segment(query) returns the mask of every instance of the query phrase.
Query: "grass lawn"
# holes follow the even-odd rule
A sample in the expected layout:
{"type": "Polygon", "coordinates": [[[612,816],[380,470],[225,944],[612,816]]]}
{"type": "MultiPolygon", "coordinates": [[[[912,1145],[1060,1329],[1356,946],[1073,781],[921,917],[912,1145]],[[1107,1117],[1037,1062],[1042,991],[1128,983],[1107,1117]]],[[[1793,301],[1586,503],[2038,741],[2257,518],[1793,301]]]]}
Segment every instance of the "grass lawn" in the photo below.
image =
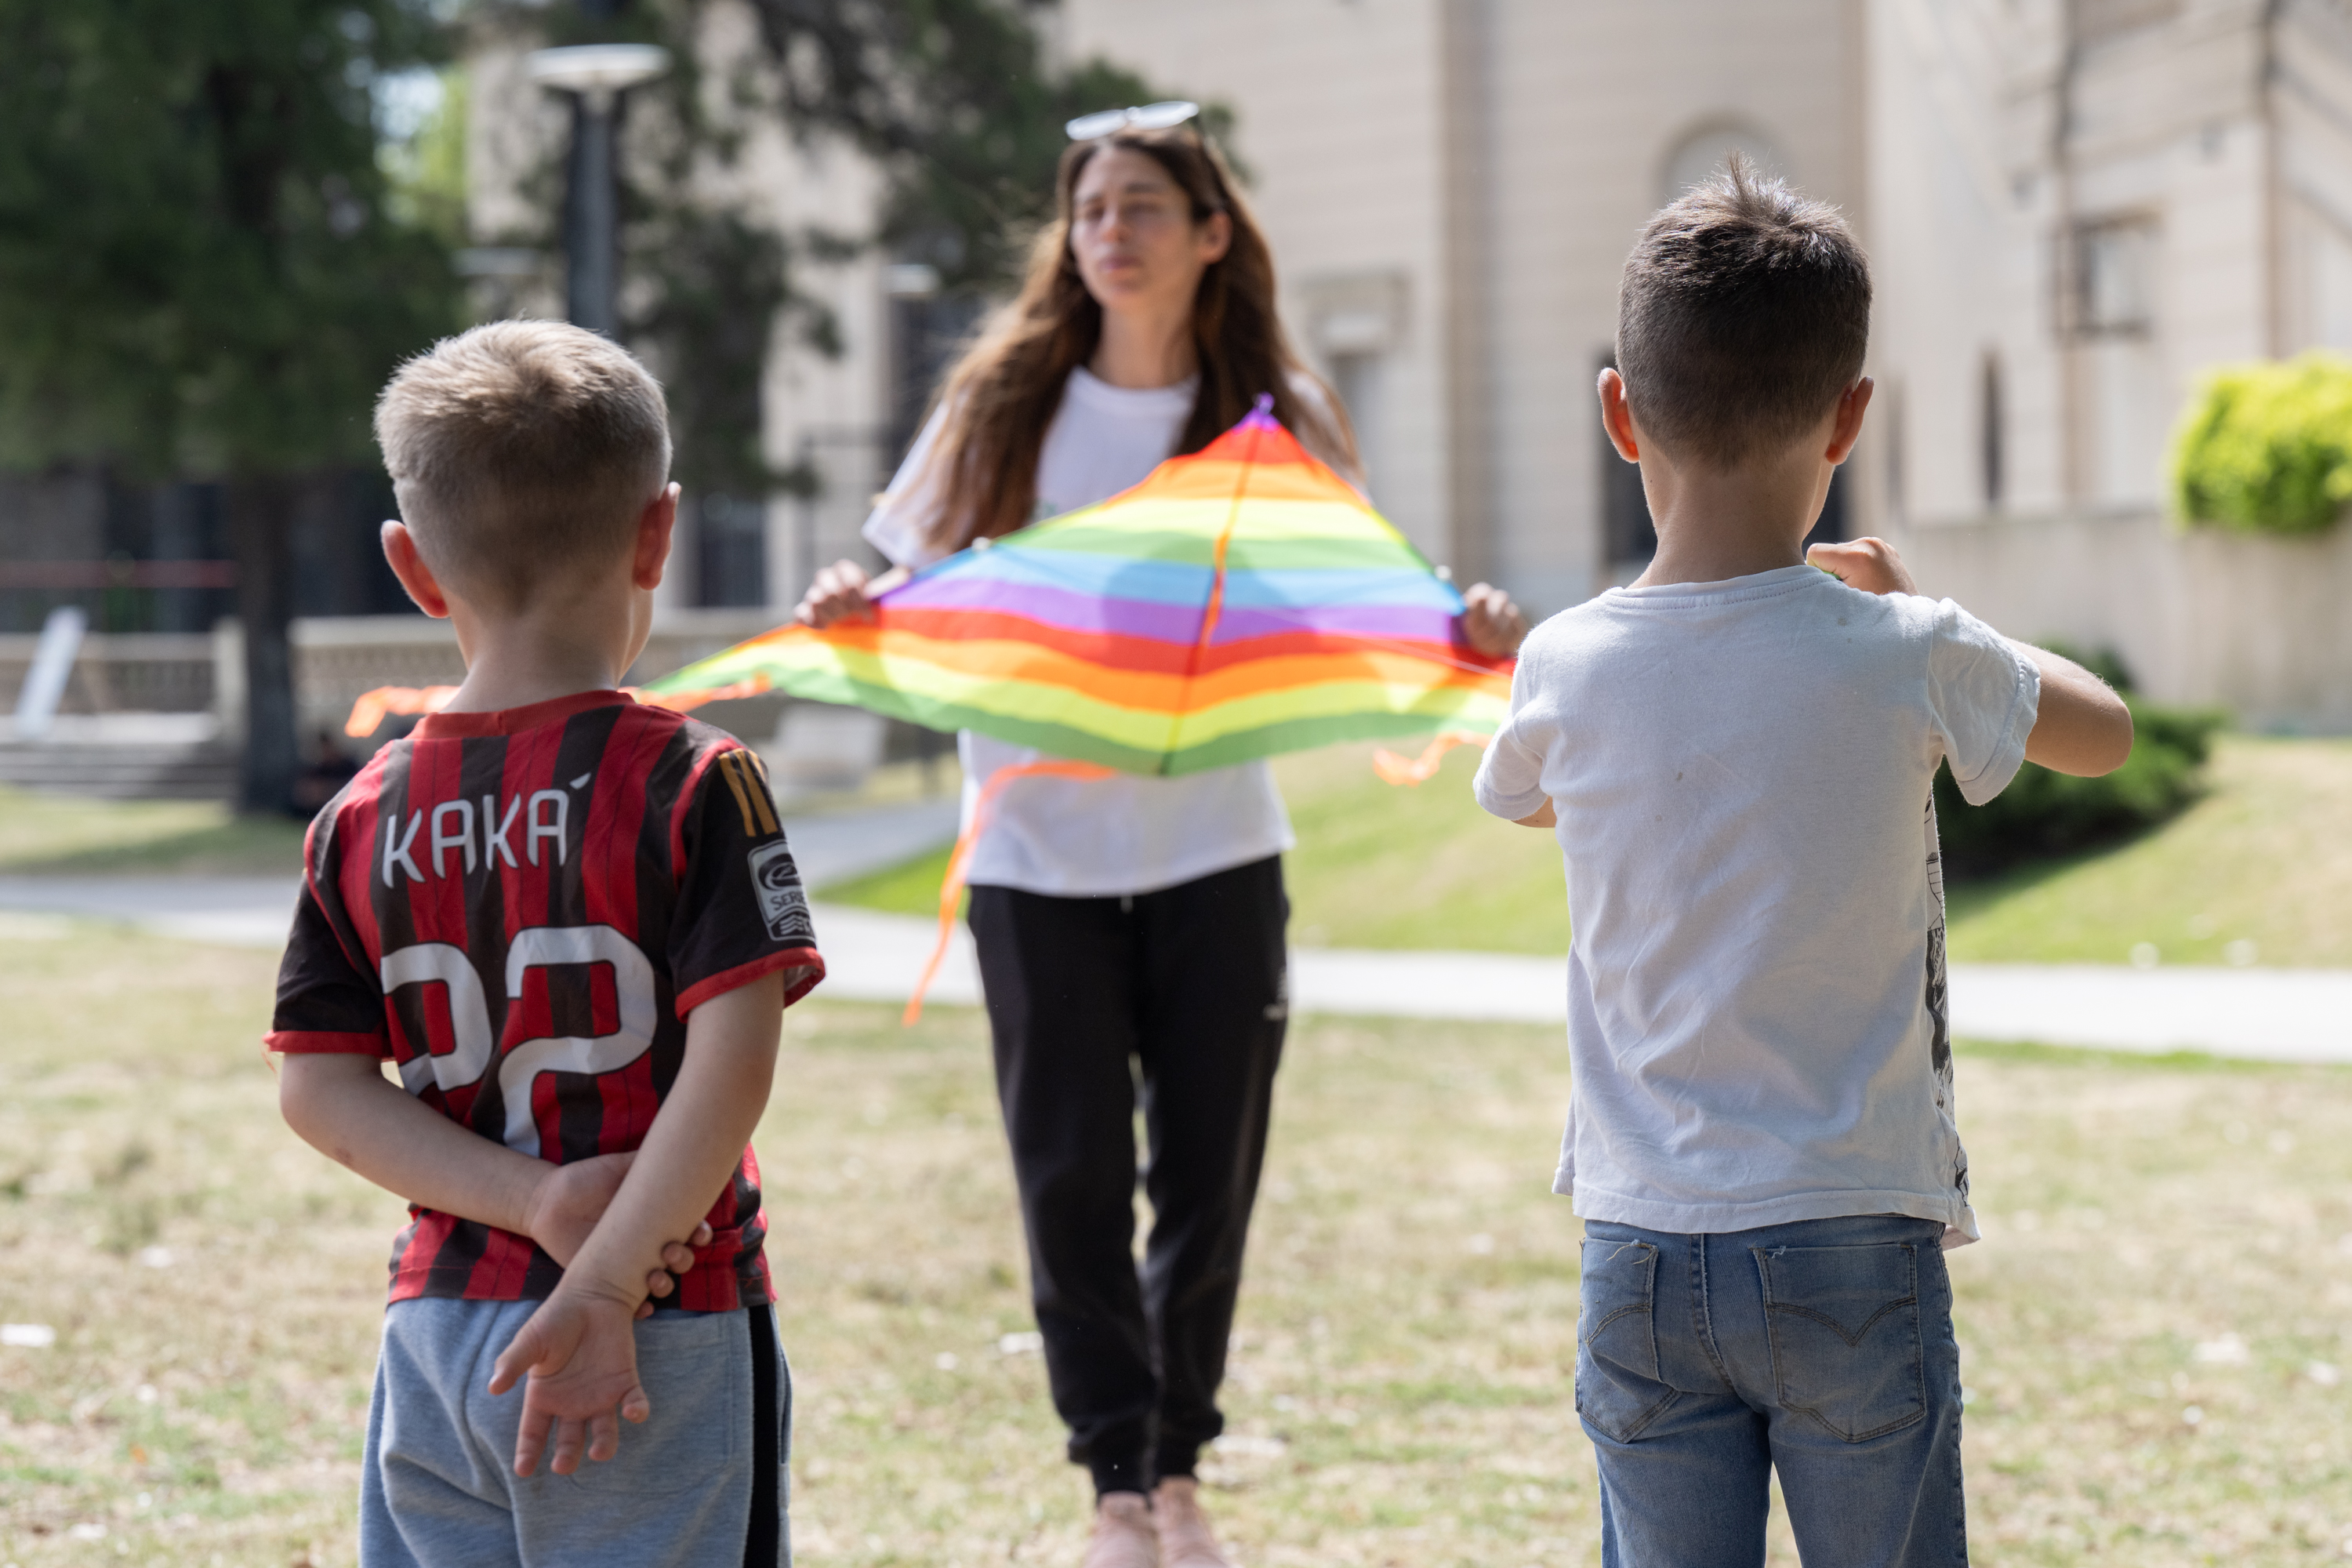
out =
{"type": "Polygon", "coordinates": [[[2352,967],[2352,742],[2266,739],[2226,734],[2216,738],[2207,796],[2146,837],[2090,856],[1953,889],[1949,949],[1954,959],[1972,961],[2116,963],[2139,942],[2154,944],[2166,963],[2220,964],[2231,942],[2251,941],[2264,965],[2352,967]]]}
{"type": "MultiPolygon", "coordinates": [[[[113,1562],[275,1568],[350,1562],[354,1488],[387,1246],[401,1207],[299,1143],[276,1118],[272,1079],[254,1044],[268,1006],[272,959],[16,916],[0,938],[0,1321],[54,1325],[50,1348],[0,1347],[0,1560],[27,1567],[113,1562]]],[[[1963,1052],[1960,1086],[1989,1240],[1957,1255],[1973,1533],[1980,1563],[2272,1564],[2339,1562],[2351,1534],[2352,1318],[2352,1071],[2150,1062],[2026,1049],[1963,1052]]],[[[1211,1466],[1212,1505],[1252,1567],[1506,1568],[1597,1561],[1595,1483],[1570,1402],[1578,1224],[1547,1186],[1567,1082],[1554,1030],[1305,1020],[1293,1032],[1227,1398],[1234,1436],[1211,1466]]],[[[1064,1463],[1038,1356],[1028,1351],[1024,1260],[977,1014],[942,1006],[906,1031],[886,1008],[817,1004],[793,1010],[773,1106],[759,1134],[797,1387],[796,1547],[809,1564],[1075,1563],[1085,1483],[1064,1463]]]]}
{"type": "MultiPolygon", "coordinates": [[[[2352,968],[2352,742],[2266,739],[2225,734],[2217,738],[2208,796],[2153,834],[2083,857],[1952,889],[1950,953],[1960,961],[2125,963],[2139,942],[2156,944],[2164,963],[2221,963],[2231,942],[2251,940],[2263,964],[2352,968]]],[[[1306,945],[1561,953],[1570,933],[1559,855],[1549,837],[1488,818],[1469,796],[1476,753],[1456,750],[1437,778],[1411,790],[1381,784],[1370,770],[1370,747],[1339,747],[1282,758],[1275,764],[1300,842],[1286,862],[1295,941],[1306,945]]],[[[828,898],[919,914],[934,911],[945,851],[823,893],[828,898]]]]}

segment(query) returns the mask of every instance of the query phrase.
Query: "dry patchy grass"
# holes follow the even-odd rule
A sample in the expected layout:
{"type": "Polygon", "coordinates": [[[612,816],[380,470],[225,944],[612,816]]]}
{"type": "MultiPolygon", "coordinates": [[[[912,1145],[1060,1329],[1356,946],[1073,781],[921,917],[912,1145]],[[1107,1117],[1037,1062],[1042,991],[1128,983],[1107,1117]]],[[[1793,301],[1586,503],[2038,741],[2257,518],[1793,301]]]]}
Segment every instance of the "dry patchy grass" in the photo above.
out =
{"type": "Polygon", "coordinates": [[[0,786],[0,874],[104,875],[138,873],[230,876],[300,875],[304,824],[288,816],[236,815],[226,803],[205,801],[113,801],[0,786]]]}
{"type": "MultiPolygon", "coordinates": [[[[277,1121],[270,1078],[252,1045],[268,1004],[268,959],[87,930],[1,947],[0,1320],[55,1324],[53,1349],[0,1349],[0,1563],[267,1564],[346,1563],[384,1256],[400,1206],[300,1146],[277,1121]]],[[[2338,1560],[2352,1531],[2352,1388],[2323,1370],[2352,1359],[2352,1072],[2154,1064],[2016,1049],[1965,1056],[1961,1085],[1990,1239],[1954,1257],[1969,1404],[1968,1463],[1979,1562],[2287,1564],[2338,1560]]],[[[1499,1568],[1597,1560],[1591,1458],[1570,1406],[1577,1223],[1546,1188],[1567,1082],[1552,1030],[1306,1020],[1293,1034],[1227,1402],[1234,1435],[1210,1465],[1213,1506],[1253,1567],[1499,1568]]],[[[977,1016],[949,1008],[902,1032],[886,1009],[816,1004],[791,1016],[776,1100],[761,1131],[787,1342],[797,1369],[796,1546],[814,1565],[1074,1563],[1081,1534],[1084,1480],[1064,1462],[1038,1357],[1005,1337],[1028,1331],[1023,1258],[977,1016]]]]}

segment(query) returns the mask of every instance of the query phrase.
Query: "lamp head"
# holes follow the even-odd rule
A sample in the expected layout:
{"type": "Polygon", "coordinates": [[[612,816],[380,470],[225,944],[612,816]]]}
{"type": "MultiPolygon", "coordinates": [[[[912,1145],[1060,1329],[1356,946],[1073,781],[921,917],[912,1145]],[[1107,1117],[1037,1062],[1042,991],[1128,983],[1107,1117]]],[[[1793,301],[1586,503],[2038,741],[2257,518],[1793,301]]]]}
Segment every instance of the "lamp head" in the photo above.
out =
{"type": "Polygon", "coordinates": [[[666,72],[669,65],[669,52],[656,46],[638,44],[597,44],[539,49],[526,58],[526,68],[531,80],[551,89],[579,94],[596,110],[607,110],[618,94],[666,72]]]}

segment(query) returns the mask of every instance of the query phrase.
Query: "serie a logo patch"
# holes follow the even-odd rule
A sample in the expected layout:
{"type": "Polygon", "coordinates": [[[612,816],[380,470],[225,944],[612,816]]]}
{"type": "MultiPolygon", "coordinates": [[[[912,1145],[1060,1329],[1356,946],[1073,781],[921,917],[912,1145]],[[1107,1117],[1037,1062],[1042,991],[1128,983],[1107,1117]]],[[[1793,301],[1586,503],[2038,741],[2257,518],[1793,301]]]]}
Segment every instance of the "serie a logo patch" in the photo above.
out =
{"type": "Polygon", "coordinates": [[[814,927],[801,879],[785,841],[780,839],[751,850],[748,862],[770,939],[781,942],[814,943],[814,927]]]}

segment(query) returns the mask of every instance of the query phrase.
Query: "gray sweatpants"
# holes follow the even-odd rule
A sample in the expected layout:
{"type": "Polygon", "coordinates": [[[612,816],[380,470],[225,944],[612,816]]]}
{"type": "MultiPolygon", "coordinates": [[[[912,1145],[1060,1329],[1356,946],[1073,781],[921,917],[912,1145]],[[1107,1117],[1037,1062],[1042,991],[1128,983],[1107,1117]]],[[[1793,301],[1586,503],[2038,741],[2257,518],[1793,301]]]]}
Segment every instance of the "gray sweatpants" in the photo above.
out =
{"type": "Polygon", "coordinates": [[[571,1568],[602,1563],[703,1568],[739,1563],[788,1568],[789,1373],[767,1308],[723,1313],[662,1312],[636,1325],[638,1371],[653,1413],[643,1426],[622,1422],[619,1452],[610,1462],[583,1461],[573,1476],[514,1476],[511,1463],[523,1398],[520,1386],[495,1399],[487,1391],[494,1363],[538,1303],[414,1299],[388,1308],[364,1452],[360,1527],[361,1568],[571,1568]],[[772,1357],[773,1377],[762,1375],[754,1355],[772,1357]]]}

